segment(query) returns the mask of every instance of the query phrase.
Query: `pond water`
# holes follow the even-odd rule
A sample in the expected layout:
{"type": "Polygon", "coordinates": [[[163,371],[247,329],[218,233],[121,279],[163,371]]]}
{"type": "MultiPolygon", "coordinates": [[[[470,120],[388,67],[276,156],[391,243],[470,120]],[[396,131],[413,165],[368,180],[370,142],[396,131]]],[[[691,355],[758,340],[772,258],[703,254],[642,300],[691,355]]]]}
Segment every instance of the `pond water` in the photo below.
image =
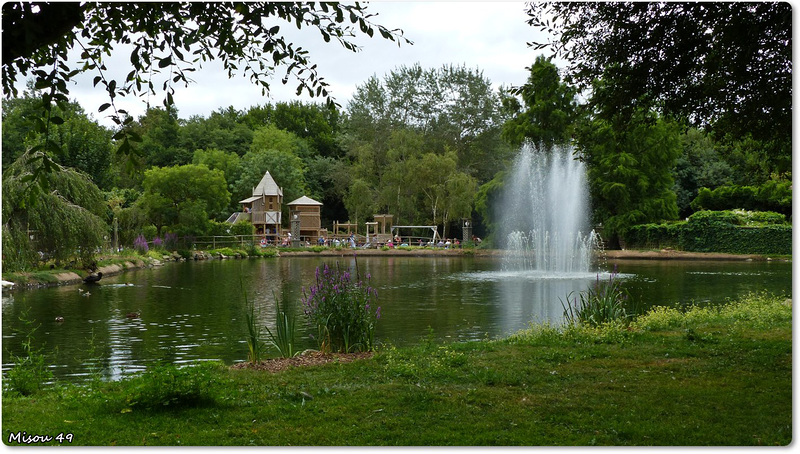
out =
{"type": "MultiPolygon", "coordinates": [[[[12,355],[22,355],[25,335],[34,326],[33,345],[46,351],[55,376],[61,380],[82,381],[96,370],[109,380],[142,370],[158,360],[181,364],[202,360],[221,360],[229,364],[247,359],[244,295],[258,306],[261,325],[274,326],[274,298],[285,296],[295,303],[304,348],[313,348],[299,302],[303,290],[313,283],[316,267],[326,263],[332,266],[355,267],[352,256],[234,260],[175,263],[104,278],[99,286],[76,285],[2,293],[3,371],[14,365],[12,355]],[[140,313],[138,319],[125,316],[134,312],[140,313]]],[[[376,340],[399,346],[413,344],[431,335],[437,341],[464,341],[507,336],[536,322],[563,322],[562,301],[568,293],[587,289],[597,279],[606,279],[615,265],[632,297],[646,307],[657,305],[716,304],[751,291],[767,291],[791,298],[792,263],[775,262],[620,261],[601,265],[596,272],[565,276],[500,271],[500,259],[488,257],[361,257],[356,264],[361,275],[371,274],[371,284],[378,289],[382,316],[376,330],[376,340]]]]}

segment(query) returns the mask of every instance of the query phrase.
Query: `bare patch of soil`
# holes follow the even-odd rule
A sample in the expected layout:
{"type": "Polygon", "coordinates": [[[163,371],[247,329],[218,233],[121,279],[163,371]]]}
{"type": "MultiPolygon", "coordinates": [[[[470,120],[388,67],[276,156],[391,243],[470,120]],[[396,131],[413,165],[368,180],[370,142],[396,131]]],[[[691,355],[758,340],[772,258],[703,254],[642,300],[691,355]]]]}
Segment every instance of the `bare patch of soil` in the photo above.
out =
{"type": "Polygon", "coordinates": [[[300,367],[315,366],[330,363],[348,363],[356,360],[369,358],[373,356],[373,352],[343,353],[324,353],[316,351],[306,351],[299,355],[292,358],[278,358],[268,359],[255,364],[248,362],[237,363],[230,367],[234,369],[247,369],[263,371],[274,373],[282,371],[292,367],[300,367]]]}

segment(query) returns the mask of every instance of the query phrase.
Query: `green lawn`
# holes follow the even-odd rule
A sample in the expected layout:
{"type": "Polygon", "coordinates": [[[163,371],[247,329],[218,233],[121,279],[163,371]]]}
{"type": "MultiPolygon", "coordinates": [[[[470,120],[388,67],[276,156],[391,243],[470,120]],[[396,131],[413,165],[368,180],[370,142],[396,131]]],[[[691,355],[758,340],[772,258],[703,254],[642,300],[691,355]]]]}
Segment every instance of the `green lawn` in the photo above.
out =
{"type": "Polygon", "coordinates": [[[72,434],[72,445],[610,445],[694,446],[699,445],[788,445],[792,440],[792,327],[790,303],[782,299],[755,294],[720,310],[698,309],[684,313],[658,309],[628,326],[610,325],[595,329],[537,326],[503,340],[448,344],[425,342],[415,348],[383,348],[371,359],[286,370],[275,374],[210,365],[179,369],[169,366],[120,382],[81,386],[61,385],[24,398],[7,391],[3,397],[3,442],[10,445],[11,434],[45,435],[72,434]]]}

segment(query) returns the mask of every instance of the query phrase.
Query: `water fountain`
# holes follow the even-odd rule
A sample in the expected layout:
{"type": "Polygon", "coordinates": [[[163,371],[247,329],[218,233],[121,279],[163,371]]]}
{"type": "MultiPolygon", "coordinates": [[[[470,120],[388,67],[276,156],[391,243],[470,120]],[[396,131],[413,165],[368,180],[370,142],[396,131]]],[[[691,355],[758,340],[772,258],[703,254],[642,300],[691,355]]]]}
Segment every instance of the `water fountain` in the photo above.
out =
{"type": "Polygon", "coordinates": [[[503,221],[499,238],[506,238],[505,253],[502,270],[534,273],[553,276],[584,274],[590,272],[592,255],[597,241],[597,236],[589,227],[589,195],[585,164],[573,158],[573,148],[568,146],[557,146],[547,149],[525,144],[518,155],[506,184],[506,194],[501,208],[503,221]]]}

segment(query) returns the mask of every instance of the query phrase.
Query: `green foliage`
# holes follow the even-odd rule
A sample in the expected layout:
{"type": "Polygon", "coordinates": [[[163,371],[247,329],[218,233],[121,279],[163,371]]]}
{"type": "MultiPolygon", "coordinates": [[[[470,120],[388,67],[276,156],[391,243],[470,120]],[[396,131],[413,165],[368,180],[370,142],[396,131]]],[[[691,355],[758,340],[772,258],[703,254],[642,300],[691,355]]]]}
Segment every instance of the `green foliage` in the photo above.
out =
{"type": "Polygon", "coordinates": [[[349,216],[349,220],[353,221],[360,224],[367,221],[371,215],[375,214],[373,191],[368,182],[361,178],[355,178],[349,188],[343,200],[349,216]]]}
{"type": "Polygon", "coordinates": [[[573,298],[571,292],[567,297],[565,302],[561,301],[566,322],[573,325],[586,325],[597,327],[604,324],[620,322],[625,323],[629,322],[635,314],[628,314],[625,305],[628,299],[628,293],[621,285],[616,273],[612,273],[607,281],[600,281],[599,274],[593,286],[586,290],[579,292],[578,296],[573,298]]]}
{"type": "Polygon", "coordinates": [[[263,344],[261,332],[261,327],[258,323],[258,319],[254,303],[248,300],[246,292],[244,292],[245,304],[245,320],[248,331],[246,340],[248,347],[248,361],[252,363],[256,363],[260,362],[263,348],[263,344]]]}
{"type": "Polygon", "coordinates": [[[273,295],[275,303],[276,323],[274,334],[267,326],[267,331],[272,345],[277,349],[281,357],[286,358],[290,358],[295,356],[300,353],[295,342],[296,334],[295,317],[293,309],[286,298],[281,301],[273,295]]]}
{"type": "Polygon", "coordinates": [[[669,224],[649,224],[632,226],[625,235],[625,241],[629,247],[646,247],[653,248],[674,247],[685,251],[734,253],[739,254],[792,255],[792,228],[781,214],[772,212],[750,212],[738,210],[736,211],[700,211],[689,217],[688,221],[669,224]]]}
{"type": "Polygon", "coordinates": [[[33,395],[44,389],[47,384],[53,380],[53,375],[46,362],[46,358],[41,349],[33,348],[34,333],[41,325],[33,326],[34,322],[28,319],[27,309],[19,316],[24,327],[21,331],[23,338],[22,344],[25,355],[20,357],[12,355],[13,367],[5,375],[3,382],[3,391],[28,396],[33,395]]]}
{"type": "Polygon", "coordinates": [[[505,98],[503,102],[504,108],[514,116],[503,125],[502,138],[519,147],[526,138],[536,145],[549,146],[566,143],[571,139],[574,125],[578,114],[576,99],[577,90],[562,83],[557,68],[548,57],[538,56],[531,68],[527,83],[521,87],[511,90],[511,94],[521,95],[526,110],[522,110],[516,98],[505,98]]]}
{"type": "Polygon", "coordinates": [[[202,164],[212,170],[218,170],[222,171],[229,185],[237,180],[240,170],[240,160],[239,155],[231,152],[227,152],[219,149],[208,148],[195,150],[192,159],[192,164],[202,164]]]}
{"type": "Polygon", "coordinates": [[[728,133],[740,140],[748,136],[760,141],[767,150],[764,156],[777,173],[789,172],[791,165],[792,121],[792,7],[786,2],[754,3],[719,2],[712,4],[676,2],[536,2],[528,6],[529,23],[550,37],[535,44],[535,49],[552,48],[553,55],[567,60],[567,76],[580,83],[582,89],[597,80],[604,80],[602,92],[594,92],[592,104],[598,115],[607,119],[619,115],[631,119],[638,109],[656,108],[665,115],[714,130],[719,138],[728,133]],[[752,36],[761,37],[753,43],[752,36]]]}
{"type": "Polygon", "coordinates": [[[676,193],[679,216],[683,218],[691,214],[690,204],[698,194],[698,190],[703,187],[713,188],[732,183],[733,170],[730,164],[724,160],[719,150],[721,147],[707,134],[695,128],[691,128],[681,136],[682,154],[676,161],[675,166],[672,172],[675,182],[674,189],[676,193]]]}
{"type": "Polygon", "coordinates": [[[652,112],[639,111],[631,122],[605,120],[596,118],[584,124],[579,137],[581,156],[587,163],[589,183],[595,222],[604,224],[603,238],[613,243],[614,237],[633,225],[662,220],[677,219],[676,195],[672,190],[673,182],[670,170],[680,154],[678,127],[652,112]]]}
{"type": "Polygon", "coordinates": [[[203,165],[188,164],[181,166],[160,168],[155,167],[145,171],[144,192],[140,201],[151,222],[160,229],[165,226],[181,226],[174,229],[176,233],[185,234],[202,235],[206,230],[209,217],[217,215],[227,206],[230,197],[222,171],[210,169],[203,165]]]}
{"type": "Polygon", "coordinates": [[[43,158],[43,152],[25,153],[3,173],[2,188],[3,247],[5,271],[28,269],[36,265],[41,251],[45,259],[54,259],[60,262],[77,256],[86,266],[90,263],[96,251],[104,245],[108,229],[103,219],[106,209],[102,193],[84,174],[58,165],[46,178],[48,190],[40,193],[42,187],[31,184],[39,161],[43,158]]]}
{"type": "Polygon", "coordinates": [[[792,182],[771,180],[760,186],[746,186],[728,185],[718,187],[712,190],[704,187],[699,190],[697,197],[690,203],[693,210],[726,210],[738,208],[753,211],[776,211],[787,216],[792,215],[792,182]]]}
{"type": "Polygon", "coordinates": [[[356,159],[355,176],[369,182],[375,190],[381,190],[380,177],[394,161],[388,153],[392,146],[387,139],[399,131],[410,130],[419,135],[425,152],[443,154],[450,149],[456,154],[457,170],[484,182],[502,168],[515,150],[501,140],[500,133],[503,115],[498,97],[491,84],[479,70],[449,65],[436,69],[426,69],[418,65],[398,67],[381,79],[374,76],[358,86],[348,106],[349,117],[345,130],[345,145],[356,159]]]}
{"type": "Polygon", "coordinates": [[[716,325],[728,322],[733,322],[737,328],[751,328],[764,330],[769,329],[792,320],[792,304],[785,302],[783,298],[765,293],[751,293],[736,301],[730,302],[721,306],[700,306],[694,305],[686,310],[659,306],[651,309],[633,322],[631,327],[646,331],[662,331],[685,327],[699,327],[707,325],[716,325]]]}
{"type": "Polygon", "coordinates": [[[230,226],[231,233],[232,235],[243,236],[252,235],[255,233],[255,229],[252,223],[247,221],[242,222],[238,222],[230,226]]]}
{"type": "MultiPolygon", "coordinates": [[[[68,103],[69,85],[78,75],[95,73],[93,84],[108,93],[108,101],[99,106],[100,113],[111,108],[110,118],[119,127],[113,138],[120,142],[119,151],[126,154],[134,150],[130,142],[142,142],[142,137],[130,127],[134,120],[127,111],[118,108],[115,101],[118,97],[156,95],[156,87],[163,87],[165,107],[173,107],[175,84],[191,82],[189,75],[201,61],[220,59],[229,76],[240,70],[267,94],[277,67],[286,67],[284,83],[292,77],[299,81],[296,94],[306,91],[310,96],[323,96],[332,105],[325,80],[317,74],[316,66],[310,63],[307,52],[287,40],[278,24],[265,28],[263,21],[286,23],[318,30],[326,42],[333,38],[347,50],[356,51],[358,47],[351,40],[358,32],[371,37],[377,31],[385,40],[402,40],[402,32],[372,23],[364,5],[327,4],[323,5],[267,4],[228,5],[211,8],[201,4],[171,4],[131,5],[120,3],[98,4],[47,4],[37,5],[17,3],[4,5],[5,31],[2,77],[3,92],[9,97],[17,95],[18,76],[35,75],[35,88],[47,90],[42,103],[41,130],[46,133],[50,125],[63,123],[64,119],[53,114],[54,103],[61,107],[68,103]],[[130,45],[129,66],[124,79],[113,79],[102,62],[121,44],[130,45]],[[80,47],[81,51],[77,61],[68,54],[68,50],[80,47]],[[183,19],[187,17],[195,18],[190,26],[183,19]]],[[[40,147],[56,153],[57,143],[46,141],[40,147]]],[[[52,161],[48,155],[39,169],[49,173],[52,161]]],[[[179,159],[169,159],[163,165],[189,162],[179,159]]]]}
{"type": "MultiPolygon", "coordinates": [[[[193,163],[198,163],[196,154],[198,150],[207,151],[212,151],[215,156],[212,160],[217,163],[222,163],[215,158],[230,155],[243,156],[249,148],[252,141],[254,128],[245,122],[245,113],[237,110],[230,106],[210,113],[209,117],[193,116],[184,121],[180,133],[180,143],[186,150],[194,150],[193,163]],[[216,153],[221,151],[224,155],[216,153]]],[[[226,169],[222,169],[230,183],[233,176],[226,169]]],[[[209,163],[209,168],[221,168],[216,166],[209,163]]]]}
{"type": "Polygon", "coordinates": [[[316,270],[316,283],[309,287],[302,300],[304,313],[313,327],[317,327],[318,333],[317,341],[321,351],[331,351],[348,353],[354,351],[370,351],[375,347],[374,338],[375,325],[380,316],[380,307],[373,308],[377,295],[377,290],[369,286],[369,273],[366,277],[367,282],[362,282],[356,271],[356,282],[352,279],[350,271],[341,271],[338,266],[334,269],[325,266],[316,270]]]}
{"type": "Polygon", "coordinates": [[[141,234],[149,241],[151,241],[158,236],[158,230],[156,226],[151,224],[150,225],[146,225],[141,228],[141,234]]]}
{"type": "Polygon", "coordinates": [[[215,371],[219,366],[212,363],[202,363],[194,366],[180,367],[173,364],[158,364],[148,368],[145,372],[123,380],[120,384],[121,392],[112,394],[106,403],[112,410],[124,413],[135,410],[145,410],[154,411],[201,406],[213,403],[213,399],[216,379],[215,371]]]}

